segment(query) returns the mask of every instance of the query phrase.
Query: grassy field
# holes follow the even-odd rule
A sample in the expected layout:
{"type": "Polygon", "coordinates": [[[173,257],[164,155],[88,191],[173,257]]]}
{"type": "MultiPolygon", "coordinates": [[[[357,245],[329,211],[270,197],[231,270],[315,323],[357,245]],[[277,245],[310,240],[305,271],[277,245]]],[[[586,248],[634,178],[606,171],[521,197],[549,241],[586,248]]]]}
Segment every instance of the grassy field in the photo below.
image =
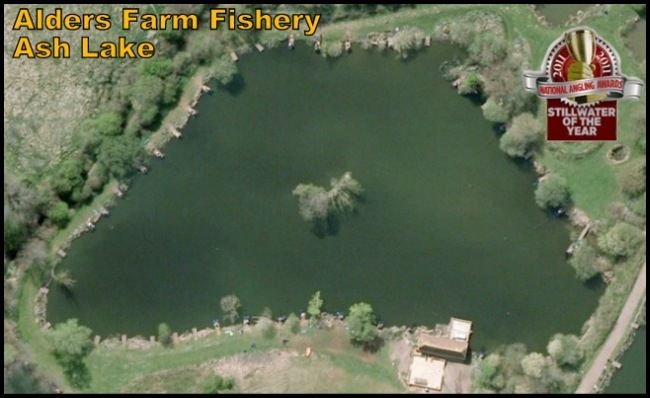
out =
{"type": "MultiPolygon", "coordinates": [[[[350,346],[341,331],[318,331],[292,338],[285,348],[278,339],[265,340],[256,335],[210,337],[200,341],[183,344],[175,349],[154,348],[146,351],[99,347],[87,358],[91,377],[90,392],[152,391],[167,392],[198,391],[201,382],[212,375],[231,372],[241,391],[312,392],[386,392],[403,391],[385,349],[373,356],[350,346]],[[273,372],[253,365],[270,361],[283,372],[273,372]],[[308,344],[316,354],[308,359],[300,356],[308,344]],[[254,341],[257,346],[253,352],[243,353],[254,341]],[[238,374],[235,369],[250,369],[251,374],[238,374]]],[[[17,8],[5,5],[5,168],[36,179],[73,149],[69,135],[101,100],[111,73],[119,73],[120,61],[99,65],[92,62],[34,62],[30,60],[7,61],[17,33],[7,28],[13,20],[17,8]]],[[[524,68],[536,68],[550,43],[561,34],[563,27],[550,28],[539,23],[537,15],[530,6],[479,6],[427,5],[394,13],[324,26],[321,30],[324,40],[363,39],[369,32],[381,32],[399,26],[417,26],[429,34],[440,20],[472,10],[487,10],[502,17],[510,40],[522,37],[532,46],[529,62],[524,68]]],[[[593,218],[609,218],[608,204],[623,199],[617,178],[621,168],[608,162],[604,156],[614,143],[607,143],[579,159],[568,160],[547,149],[537,157],[542,164],[565,177],[570,184],[575,205],[584,210],[593,218]]],[[[18,314],[18,329],[35,362],[66,391],[71,390],[50,353],[49,343],[33,319],[33,299],[39,289],[28,281],[22,284],[18,314]]],[[[634,62],[621,34],[627,22],[636,15],[630,6],[611,6],[607,16],[595,14],[584,22],[598,31],[620,52],[624,73],[645,78],[645,64],[634,62]]],[[[640,102],[620,104],[619,141],[632,147],[638,137],[631,115],[645,109],[645,94],[640,102]]],[[[111,193],[108,187],[92,206],[78,211],[67,229],[59,233],[49,244],[53,251],[75,227],[84,221],[93,207],[105,203],[111,193]]],[[[609,295],[625,296],[628,277],[636,268],[623,265],[626,275],[609,295]]],[[[287,36],[281,32],[265,32],[260,35],[261,41],[276,41],[287,36]]],[[[162,129],[150,139],[157,145],[169,138],[162,129]]],[[[196,88],[195,81],[186,88],[185,102],[196,88]]],[[[172,123],[183,115],[171,112],[168,121],[172,123]]],[[[633,157],[646,156],[634,148],[633,157]]]]}
{"type": "Polygon", "coordinates": [[[90,392],[201,392],[201,386],[205,380],[215,375],[234,377],[239,392],[400,392],[403,388],[388,358],[385,348],[377,354],[370,354],[350,345],[342,326],[331,330],[304,329],[305,334],[293,335],[282,328],[276,337],[268,340],[255,331],[240,335],[214,335],[195,341],[183,343],[173,349],[157,347],[144,351],[130,349],[101,347],[94,351],[88,359],[88,366],[92,375],[90,392]],[[305,347],[311,347],[312,355],[308,358],[304,356],[305,347]],[[284,345],[281,340],[286,338],[288,342],[284,345]]]}

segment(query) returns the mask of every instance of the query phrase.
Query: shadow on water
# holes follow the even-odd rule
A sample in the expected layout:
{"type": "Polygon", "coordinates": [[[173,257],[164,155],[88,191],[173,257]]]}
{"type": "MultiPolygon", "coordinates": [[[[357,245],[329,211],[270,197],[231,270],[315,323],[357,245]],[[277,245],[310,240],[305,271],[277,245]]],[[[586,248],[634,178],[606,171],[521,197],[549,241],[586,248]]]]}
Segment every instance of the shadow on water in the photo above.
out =
{"type": "Polygon", "coordinates": [[[233,77],[232,81],[227,84],[223,85],[220,84],[220,88],[221,87],[232,96],[237,96],[242,93],[246,86],[245,81],[242,75],[238,73],[233,77]]]}
{"type": "Polygon", "coordinates": [[[321,239],[330,236],[334,236],[338,233],[340,224],[339,215],[329,215],[324,219],[317,219],[312,222],[311,232],[315,235],[321,239]]]}

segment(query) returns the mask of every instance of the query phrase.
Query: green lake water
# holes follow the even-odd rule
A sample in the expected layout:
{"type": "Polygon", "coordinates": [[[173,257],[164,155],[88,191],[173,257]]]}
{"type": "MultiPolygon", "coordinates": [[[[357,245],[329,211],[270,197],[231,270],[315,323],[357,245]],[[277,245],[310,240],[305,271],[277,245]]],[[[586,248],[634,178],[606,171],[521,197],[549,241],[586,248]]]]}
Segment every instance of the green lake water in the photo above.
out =
{"type": "Polygon", "coordinates": [[[575,15],[579,10],[586,11],[591,5],[581,4],[537,4],[536,6],[539,11],[546,19],[550,25],[560,26],[564,24],[570,17],[575,15]]]}
{"type": "Polygon", "coordinates": [[[335,61],[324,60],[303,46],[291,52],[284,47],[244,57],[239,63],[242,79],[230,91],[218,90],[198,103],[199,114],[184,127],[182,140],[169,143],[164,160],[155,160],[150,174],[136,179],[131,189],[96,229],[73,243],[62,266],[71,270],[77,282],[70,295],[55,287],[50,295],[48,318],[55,323],[74,316],[100,334],[154,334],[159,322],[168,322],[175,331],[206,326],[220,316],[219,299],[232,292],[241,299],[244,314],[256,315],[268,306],[275,315],[301,311],[314,291],[321,290],[328,312],[345,311],[353,302],[368,301],[386,324],[434,324],[455,316],[474,321],[473,349],[482,351],[503,343],[524,342],[532,349],[543,350],[553,333],[578,333],[596,305],[600,290],[580,284],[563,256],[569,240],[566,222],[551,218],[536,207],[533,198],[534,173],[512,162],[498,148],[498,137],[472,100],[459,96],[439,75],[440,62],[460,54],[453,48],[436,45],[403,63],[393,56],[358,50],[335,61]],[[365,187],[365,199],[356,215],[341,220],[337,233],[320,239],[299,216],[297,201],[290,193],[299,182],[326,185],[347,170],[365,187]]]}
{"type": "Polygon", "coordinates": [[[626,351],[620,361],[624,365],[621,369],[616,371],[605,393],[619,393],[623,394],[630,393],[646,393],[646,331],[645,327],[638,331],[631,346],[626,351]]]}

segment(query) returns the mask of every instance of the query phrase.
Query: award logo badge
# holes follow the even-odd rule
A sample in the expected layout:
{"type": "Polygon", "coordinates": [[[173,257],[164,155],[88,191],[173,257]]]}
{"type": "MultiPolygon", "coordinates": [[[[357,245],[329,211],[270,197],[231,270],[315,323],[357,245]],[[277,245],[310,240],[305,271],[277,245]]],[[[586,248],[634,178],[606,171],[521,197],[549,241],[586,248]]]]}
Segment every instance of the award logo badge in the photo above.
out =
{"type": "Polygon", "coordinates": [[[616,140],[617,112],[617,100],[638,100],[644,83],[638,78],[622,76],[620,57],[613,47],[588,27],[580,27],[568,31],[550,46],[543,60],[540,71],[524,71],[524,83],[526,91],[535,92],[539,97],[547,100],[547,139],[553,141],[603,141],[616,140]]]}

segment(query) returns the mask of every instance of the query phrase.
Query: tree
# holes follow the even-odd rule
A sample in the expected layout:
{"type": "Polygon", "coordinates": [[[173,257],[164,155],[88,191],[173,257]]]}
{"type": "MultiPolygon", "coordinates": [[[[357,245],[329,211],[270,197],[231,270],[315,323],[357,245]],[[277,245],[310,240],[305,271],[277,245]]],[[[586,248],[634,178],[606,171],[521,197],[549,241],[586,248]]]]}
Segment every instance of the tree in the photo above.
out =
{"type": "Polygon", "coordinates": [[[500,148],[510,156],[514,157],[529,158],[542,141],[541,128],[536,118],[531,113],[525,112],[513,118],[511,124],[500,138],[500,148]]]}
{"type": "Polygon", "coordinates": [[[547,347],[548,353],[559,366],[565,366],[573,368],[577,368],[580,364],[584,356],[584,352],[580,346],[578,337],[574,335],[570,335],[556,334],[550,341],[547,347]]]}
{"type": "Polygon", "coordinates": [[[71,158],[61,163],[58,169],[53,176],[52,185],[55,191],[63,200],[71,199],[75,191],[80,190],[84,183],[84,175],[85,171],[84,166],[81,160],[76,158],[71,158]]]}
{"type": "Polygon", "coordinates": [[[88,372],[84,360],[90,353],[94,346],[91,337],[92,331],[86,327],[78,324],[76,319],[69,319],[67,322],[58,324],[50,333],[54,355],[57,361],[60,363],[71,383],[76,386],[83,386],[87,384],[88,380],[88,372]]]}
{"type": "Polygon", "coordinates": [[[481,107],[483,114],[484,118],[489,121],[495,123],[507,123],[509,116],[508,111],[493,98],[491,96],[481,107]]]}
{"type": "Polygon", "coordinates": [[[122,133],[122,127],[123,119],[119,113],[113,112],[105,112],[98,116],[94,121],[96,131],[102,136],[113,136],[118,135],[122,133]]]}
{"type": "Polygon", "coordinates": [[[642,231],[636,227],[624,222],[619,222],[598,238],[598,246],[607,254],[617,257],[631,256],[643,240],[642,231]]]}
{"type": "Polygon", "coordinates": [[[158,339],[160,343],[164,346],[171,346],[172,342],[172,340],[171,335],[172,335],[170,327],[165,323],[160,323],[158,326],[158,339]]]}
{"type": "Polygon", "coordinates": [[[597,252],[590,244],[583,240],[576,248],[569,262],[570,264],[575,270],[577,278],[582,281],[586,281],[596,276],[599,272],[596,266],[598,258],[597,252]]]}
{"type": "Polygon", "coordinates": [[[272,339],[276,336],[277,330],[274,322],[269,318],[264,317],[260,317],[256,325],[255,326],[257,330],[261,332],[262,336],[267,339],[272,339]]]}
{"type": "Polygon", "coordinates": [[[52,206],[50,208],[46,213],[47,218],[51,220],[59,229],[63,229],[68,223],[70,219],[70,210],[68,206],[65,202],[59,200],[52,206]]]}
{"type": "Polygon", "coordinates": [[[222,56],[214,60],[210,68],[210,73],[212,78],[216,79],[221,85],[225,86],[232,82],[235,77],[238,73],[238,69],[236,64],[230,58],[226,56],[222,56]]]}
{"type": "Polygon", "coordinates": [[[631,163],[630,165],[623,169],[619,178],[622,190],[628,195],[633,197],[642,194],[646,189],[646,162],[644,158],[631,163]]]}
{"type": "Polygon", "coordinates": [[[564,208],[569,206],[571,200],[567,182],[564,178],[556,174],[548,174],[539,180],[538,186],[535,191],[535,200],[540,207],[550,209],[564,208]]]}
{"type": "Polygon", "coordinates": [[[289,330],[292,334],[298,334],[300,331],[300,320],[296,314],[292,313],[287,317],[285,323],[289,330]]]}
{"type": "Polygon", "coordinates": [[[376,342],[378,338],[378,333],[374,324],[375,322],[375,317],[371,305],[363,302],[360,302],[352,305],[349,310],[349,315],[347,319],[348,333],[350,338],[353,343],[362,345],[369,346],[376,342]]]}
{"type": "Polygon", "coordinates": [[[341,212],[354,209],[358,200],[363,192],[363,189],[358,181],[353,178],[350,172],[346,172],[343,176],[338,179],[334,178],[330,180],[331,188],[327,194],[332,208],[337,211],[341,212]]]}
{"type": "Polygon", "coordinates": [[[357,202],[361,196],[363,189],[358,181],[353,178],[349,171],[339,178],[334,178],[330,180],[331,189],[326,192],[324,188],[310,184],[299,184],[291,193],[299,198],[299,212],[305,221],[315,221],[324,220],[334,212],[353,211],[357,202]]]}
{"type": "Polygon", "coordinates": [[[547,364],[547,360],[542,354],[533,352],[534,353],[530,353],[523,358],[521,362],[524,374],[531,377],[539,379],[543,376],[545,368],[547,364]]]}
{"type": "Polygon", "coordinates": [[[235,384],[234,380],[231,378],[226,378],[216,375],[205,382],[203,388],[203,392],[206,394],[216,394],[223,391],[229,391],[233,389],[235,384]]]}
{"type": "Polygon", "coordinates": [[[329,210],[329,200],[326,191],[321,187],[316,186],[312,184],[300,184],[292,191],[293,195],[297,196],[299,201],[299,212],[302,218],[306,221],[312,221],[326,218],[329,210]]]}
{"type": "Polygon", "coordinates": [[[309,302],[308,305],[307,312],[310,316],[315,318],[319,316],[321,316],[320,315],[322,311],[323,301],[321,297],[320,291],[317,291],[312,297],[309,302]]]}
{"type": "Polygon", "coordinates": [[[99,164],[106,168],[112,175],[119,178],[125,176],[132,168],[133,159],[141,151],[141,142],[137,137],[125,134],[121,136],[107,139],[102,142],[97,160],[99,164]]]}
{"type": "Polygon", "coordinates": [[[493,380],[498,373],[501,362],[501,358],[497,353],[492,353],[482,359],[473,367],[471,376],[474,389],[482,388],[485,389],[494,389],[493,380]]]}
{"type": "Polygon", "coordinates": [[[241,306],[239,298],[233,294],[231,294],[226,296],[222,297],[220,302],[221,308],[224,314],[224,319],[226,319],[233,323],[240,317],[238,312],[241,306]]]}
{"type": "Polygon", "coordinates": [[[52,274],[52,279],[57,283],[65,288],[70,289],[76,284],[76,282],[72,277],[70,271],[66,270],[56,272],[52,274]]]}
{"type": "Polygon", "coordinates": [[[18,251],[18,250],[26,240],[29,232],[28,226],[19,216],[14,213],[7,212],[5,205],[4,228],[4,247],[5,253],[10,253],[12,254],[18,251]]]}

